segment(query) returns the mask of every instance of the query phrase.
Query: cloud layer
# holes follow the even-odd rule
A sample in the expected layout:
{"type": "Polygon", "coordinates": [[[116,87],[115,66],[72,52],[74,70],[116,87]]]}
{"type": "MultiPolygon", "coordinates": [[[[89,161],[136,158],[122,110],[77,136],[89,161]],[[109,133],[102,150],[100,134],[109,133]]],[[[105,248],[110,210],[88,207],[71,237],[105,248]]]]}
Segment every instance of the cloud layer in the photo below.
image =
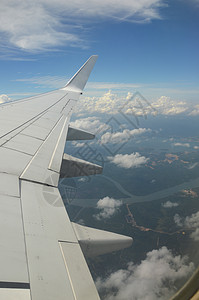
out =
{"type": "Polygon", "coordinates": [[[116,21],[145,22],[160,18],[159,9],[163,2],[162,0],[142,0],[138,1],[134,0],[115,1],[111,0],[90,0],[86,1],[80,0],[69,1],[61,0],[45,0],[31,1],[21,0],[13,4],[13,0],[2,0],[1,3],[0,17],[1,21],[0,26],[1,45],[15,47],[29,51],[42,51],[54,47],[66,45],[71,46],[83,46],[80,36],[84,29],[81,25],[93,21],[99,21],[103,19],[112,19],[116,21]]]}
{"type": "Polygon", "coordinates": [[[142,156],[137,152],[130,154],[118,154],[112,157],[109,156],[108,158],[111,162],[115,164],[119,167],[125,168],[127,169],[131,168],[135,168],[139,167],[147,162],[149,159],[144,156],[142,156]]]}
{"type": "Polygon", "coordinates": [[[99,200],[97,203],[97,208],[101,211],[97,214],[93,216],[98,220],[107,219],[114,215],[118,209],[122,204],[122,201],[118,200],[116,200],[113,198],[107,197],[103,197],[105,198],[99,200]]]}
{"type": "Polygon", "coordinates": [[[138,93],[133,94],[129,92],[125,96],[114,93],[109,90],[109,91],[98,97],[84,97],[78,105],[78,112],[87,112],[91,113],[95,112],[111,114],[121,114],[128,115],[134,118],[149,115],[156,115],[158,114],[168,116],[179,115],[184,113],[189,114],[197,115],[196,111],[196,107],[191,105],[184,101],[180,101],[174,100],[169,97],[163,96],[151,102],[151,103],[140,94],[138,93]]]}
{"type": "Polygon", "coordinates": [[[161,249],[148,252],[145,259],[138,265],[134,265],[132,262],[128,264],[127,270],[119,270],[113,273],[105,280],[98,278],[96,282],[99,291],[103,291],[106,296],[105,300],[145,300],[168,299],[175,291],[175,283],[179,280],[187,277],[193,272],[194,268],[193,263],[189,263],[187,257],[175,256],[166,247],[162,247],[161,249]]]}

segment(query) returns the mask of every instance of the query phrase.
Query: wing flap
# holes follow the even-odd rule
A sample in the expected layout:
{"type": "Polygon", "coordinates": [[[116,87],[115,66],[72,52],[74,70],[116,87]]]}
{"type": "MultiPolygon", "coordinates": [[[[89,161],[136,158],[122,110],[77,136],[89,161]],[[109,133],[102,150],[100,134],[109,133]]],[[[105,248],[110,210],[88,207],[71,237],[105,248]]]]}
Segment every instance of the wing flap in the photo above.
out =
{"type": "Polygon", "coordinates": [[[23,226],[22,219],[20,198],[1,195],[0,208],[0,248],[1,252],[0,259],[0,282],[4,282],[11,283],[11,282],[18,283],[29,283],[25,248],[23,226]]]}
{"type": "Polygon", "coordinates": [[[100,299],[92,296],[97,294],[95,287],[79,245],[73,228],[66,211],[58,189],[48,186],[44,186],[40,184],[23,181],[21,183],[22,196],[21,194],[23,216],[28,264],[30,279],[30,285],[32,300],[41,300],[46,299],[50,300],[81,299],[100,299]],[[86,298],[82,297],[81,293],[88,296],[87,289],[90,288],[91,296],[86,298]],[[65,244],[60,248],[61,243],[65,244]],[[78,282],[79,278],[83,282],[78,282]]]}
{"type": "Polygon", "coordinates": [[[90,299],[95,300],[100,300],[99,296],[98,294],[94,283],[83,255],[80,247],[79,244],[75,244],[63,242],[60,242],[60,245],[65,264],[73,291],[76,300],[86,300],[90,299]]]}

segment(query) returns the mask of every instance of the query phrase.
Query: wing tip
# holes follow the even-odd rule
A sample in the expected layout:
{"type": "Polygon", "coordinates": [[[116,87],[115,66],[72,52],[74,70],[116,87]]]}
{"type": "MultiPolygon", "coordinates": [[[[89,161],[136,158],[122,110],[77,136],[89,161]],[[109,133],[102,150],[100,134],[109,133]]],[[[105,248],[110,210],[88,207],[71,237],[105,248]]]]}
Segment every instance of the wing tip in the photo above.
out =
{"type": "Polygon", "coordinates": [[[78,92],[82,92],[86,84],[92,70],[97,60],[98,56],[99,55],[93,55],[89,57],[89,58],[83,65],[68,82],[64,88],[64,89],[78,91],[78,92]]]}

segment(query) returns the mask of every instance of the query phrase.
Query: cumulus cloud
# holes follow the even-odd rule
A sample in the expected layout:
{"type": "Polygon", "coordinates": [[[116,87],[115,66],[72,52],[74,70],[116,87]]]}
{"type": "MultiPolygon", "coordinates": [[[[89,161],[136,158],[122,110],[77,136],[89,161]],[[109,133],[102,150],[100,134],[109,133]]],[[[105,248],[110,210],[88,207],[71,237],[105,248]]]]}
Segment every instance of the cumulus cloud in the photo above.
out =
{"type": "Polygon", "coordinates": [[[180,280],[188,277],[194,271],[194,264],[188,261],[187,256],[174,256],[171,251],[164,247],[163,247],[158,250],[153,250],[147,253],[146,258],[138,265],[134,265],[131,261],[128,265],[127,270],[119,270],[113,273],[107,278],[105,280],[101,278],[97,278],[96,283],[98,290],[104,292],[106,300],[146,300],[167,299],[175,293],[176,289],[175,284],[180,280]]]}
{"type": "Polygon", "coordinates": [[[177,226],[182,227],[183,226],[182,219],[179,215],[180,214],[175,214],[174,217],[174,222],[175,222],[177,226]]]}
{"type": "Polygon", "coordinates": [[[101,136],[101,141],[99,141],[103,144],[110,143],[114,144],[127,142],[129,139],[130,138],[141,135],[142,134],[149,132],[151,132],[151,129],[141,128],[137,129],[132,129],[134,130],[124,129],[124,130],[120,132],[116,132],[110,133],[112,132],[107,132],[101,136]]]}
{"type": "Polygon", "coordinates": [[[137,95],[128,95],[129,100],[130,100],[126,106],[124,112],[127,114],[131,114],[139,116],[149,114],[155,115],[159,114],[166,115],[175,115],[183,113],[187,111],[188,110],[187,103],[185,102],[172,100],[171,98],[164,96],[162,96],[158,99],[149,103],[143,96],[138,93],[137,95]]]}
{"type": "Polygon", "coordinates": [[[188,143],[175,143],[172,145],[176,146],[185,147],[189,148],[190,146],[190,144],[188,143]]]}
{"type": "Polygon", "coordinates": [[[110,90],[109,91],[98,97],[85,97],[81,103],[81,106],[79,103],[78,110],[82,111],[95,112],[97,112],[111,114],[117,114],[118,112],[124,114],[130,114],[134,116],[145,116],[148,112],[148,114],[152,114],[156,113],[155,109],[152,106],[141,94],[136,92],[137,93],[133,94],[129,92],[125,96],[114,93],[110,90]]]}
{"type": "Polygon", "coordinates": [[[163,96],[156,100],[157,101],[152,102],[153,107],[157,110],[158,113],[165,115],[177,115],[183,113],[188,110],[187,103],[184,101],[176,101],[171,99],[171,98],[164,96],[163,96]]]}
{"type": "Polygon", "coordinates": [[[192,235],[190,235],[193,240],[195,241],[199,241],[199,228],[197,228],[190,234],[192,235]]]}
{"type": "Polygon", "coordinates": [[[47,0],[29,1],[21,0],[13,5],[13,0],[1,0],[0,20],[1,18],[0,28],[1,40],[2,44],[11,46],[30,51],[40,51],[55,47],[64,45],[75,46],[82,46],[82,39],[79,37],[84,30],[83,26],[92,20],[96,22],[103,19],[107,20],[113,19],[114,21],[145,22],[160,18],[159,9],[163,4],[163,0],[140,0],[139,2],[135,0],[116,1],[108,0],[90,0],[86,1],[80,0],[69,1],[59,0],[47,0]]]}
{"type": "Polygon", "coordinates": [[[179,204],[175,202],[168,201],[164,203],[161,205],[165,208],[168,208],[177,207],[179,204]]]}
{"type": "Polygon", "coordinates": [[[106,125],[100,121],[97,117],[88,117],[86,118],[82,118],[78,119],[75,121],[70,123],[71,126],[75,128],[78,128],[86,130],[90,132],[94,133],[102,127],[103,127],[106,125]]]}
{"type": "Polygon", "coordinates": [[[191,239],[192,237],[195,241],[199,241],[199,211],[195,213],[194,213],[190,216],[188,216],[186,217],[184,222],[185,226],[189,228],[193,228],[195,229],[191,234],[191,239]]]}
{"type": "Polygon", "coordinates": [[[197,149],[195,150],[199,149],[199,146],[194,146],[194,149],[197,149]]]}
{"type": "Polygon", "coordinates": [[[182,219],[177,213],[174,217],[174,220],[177,225],[177,226],[182,227],[182,226],[189,229],[193,229],[194,230],[191,234],[190,236],[193,240],[198,241],[199,241],[199,211],[195,213],[194,213],[190,216],[188,216],[184,219],[182,219]]]}
{"type": "Polygon", "coordinates": [[[176,115],[184,113],[189,113],[190,107],[187,102],[183,101],[176,101],[166,96],[162,96],[158,99],[150,102],[146,99],[139,93],[133,94],[129,92],[125,95],[120,95],[109,90],[109,91],[105,93],[101,96],[95,97],[86,97],[82,99],[81,103],[82,104],[78,103],[78,111],[96,112],[112,114],[117,114],[118,112],[123,114],[130,115],[134,117],[139,117],[149,115],[155,115],[159,114],[166,115],[176,115]]]}
{"type": "Polygon", "coordinates": [[[108,158],[111,162],[115,164],[119,167],[125,168],[127,169],[131,168],[135,168],[139,167],[147,162],[149,159],[144,156],[142,156],[137,152],[130,154],[118,154],[112,157],[109,156],[108,158]]]}
{"type": "Polygon", "coordinates": [[[0,103],[3,103],[11,101],[11,97],[10,99],[9,96],[4,94],[1,94],[0,97],[0,103]]]}
{"type": "Polygon", "coordinates": [[[193,109],[189,114],[189,115],[194,116],[198,116],[199,114],[199,105],[195,105],[193,109]]]}
{"type": "Polygon", "coordinates": [[[74,146],[79,148],[80,147],[84,147],[85,145],[85,143],[81,142],[83,143],[79,142],[81,143],[77,142],[72,142],[72,143],[74,146]]]}
{"type": "Polygon", "coordinates": [[[193,228],[199,227],[199,210],[197,213],[193,213],[191,216],[187,216],[185,219],[185,225],[190,228],[195,227],[193,228]]]}
{"type": "Polygon", "coordinates": [[[102,96],[98,97],[84,97],[81,102],[77,103],[78,112],[91,112],[89,113],[95,112],[106,113],[110,114],[114,114],[118,112],[119,107],[121,107],[121,103],[124,102],[125,102],[126,97],[122,97],[118,95],[113,93],[109,90],[109,91],[103,94],[102,96]]]}
{"type": "Polygon", "coordinates": [[[122,204],[122,201],[118,200],[116,200],[113,198],[108,197],[104,197],[104,198],[99,200],[97,203],[97,208],[101,211],[97,214],[93,216],[98,220],[105,219],[107,219],[114,215],[118,209],[122,204]]]}
{"type": "Polygon", "coordinates": [[[173,100],[170,98],[165,96],[161,96],[159,99],[153,102],[152,101],[152,106],[156,109],[158,113],[165,115],[174,115],[183,113],[187,111],[188,107],[187,108],[187,103],[183,101],[177,101],[173,100]]]}

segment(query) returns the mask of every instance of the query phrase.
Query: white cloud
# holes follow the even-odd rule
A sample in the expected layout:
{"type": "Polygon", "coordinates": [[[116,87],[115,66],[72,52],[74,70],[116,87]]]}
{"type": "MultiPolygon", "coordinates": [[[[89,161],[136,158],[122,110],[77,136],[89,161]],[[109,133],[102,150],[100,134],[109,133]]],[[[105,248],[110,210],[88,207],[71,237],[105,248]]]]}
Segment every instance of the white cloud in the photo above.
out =
{"type": "Polygon", "coordinates": [[[164,247],[160,249],[148,252],[145,259],[138,265],[134,265],[132,262],[128,264],[127,270],[119,270],[113,273],[106,279],[97,278],[96,284],[99,291],[103,291],[106,296],[105,300],[148,300],[167,299],[175,293],[176,289],[175,285],[177,281],[188,277],[194,271],[194,265],[192,262],[188,262],[188,258],[185,256],[174,256],[171,251],[164,247]]]}
{"type": "Polygon", "coordinates": [[[199,226],[199,210],[197,213],[194,213],[190,216],[188,216],[185,218],[185,222],[184,223],[186,227],[191,228],[198,228],[199,226]]]}
{"type": "Polygon", "coordinates": [[[180,214],[175,214],[174,217],[174,222],[175,222],[177,226],[182,227],[183,226],[182,219],[179,215],[180,214]]]}
{"type": "Polygon", "coordinates": [[[80,182],[86,182],[87,180],[87,178],[86,177],[82,177],[77,180],[80,182]]]}
{"type": "Polygon", "coordinates": [[[77,142],[72,142],[72,144],[76,147],[84,147],[85,145],[85,143],[81,142],[83,143],[79,142],[81,143],[77,142]]]}
{"type": "Polygon", "coordinates": [[[175,202],[168,201],[164,203],[161,205],[165,208],[170,208],[179,206],[179,204],[175,202]]]}
{"type": "Polygon", "coordinates": [[[70,123],[70,124],[72,127],[86,130],[92,133],[94,133],[102,127],[106,125],[100,121],[97,117],[88,117],[86,118],[82,118],[78,119],[75,121],[70,123]]]}
{"type": "Polygon", "coordinates": [[[135,168],[139,167],[147,162],[149,159],[144,156],[141,156],[137,151],[136,153],[128,154],[122,155],[124,154],[118,154],[113,157],[108,157],[108,158],[111,162],[115,164],[119,167],[130,169],[128,168],[135,168]]]}
{"type": "Polygon", "coordinates": [[[195,213],[190,216],[187,216],[185,219],[184,223],[186,227],[195,229],[191,234],[190,236],[196,241],[199,241],[199,211],[195,213]]]}
{"type": "Polygon", "coordinates": [[[182,227],[182,226],[189,229],[191,229],[195,230],[191,233],[190,237],[195,241],[199,241],[199,211],[195,213],[194,212],[191,216],[187,216],[184,220],[177,214],[174,216],[174,220],[177,225],[177,226],[182,227]]]}
{"type": "Polygon", "coordinates": [[[78,112],[81,111],[85,112],[86,111],[92,113],[92,112],[96,112],[112,114],[116,114],[118,111],[118,110],[126,100],[126,97],[122,97],[117,95],[118,94],[114,94],[109,90],[108,92],[104,93],[105,94],[99,97],[85,97],[82,99],[81,100],[81,104],[79,101],[77,104],[77,108],[78,112]]]}
{"type": "Polygon", "coordinates": [[[79,36],[84,30],[83,26],[91,21],[98,22],[103,19],[111,19],[118,21],[140,22],[142,23],[151,21],[151,20],[160,18],[159,9],[163,4],[163,0],[125,0],[122,2],[118,0],[90,0],[86,1],[80,0],[69,1],[61,0],[47,0],[30,1],[20,0],[13,5],[13,0],[1,0],[0,21],[1,44],[7,46],[7,45],[30,51],[40,51],[59,46],[66,45],[74,46],[77,45],[82,46],[82,40],[79,36]]]}
{"type": "Polygon", "coordinates": [[[8,96],[4,94],[1,94],[0,97],[0,103],[3,103],[11,101],[11,98],[8,96]]]}
{"type": "Polygon", "coordinates": [[[108,197],[104,197],[104,198],[99,200],[97,203],[97,207],[100,211],[101,212],[93,216],[98,220],[105,219],[107,219],[114,215],[118,209],[122,204],[122,201],[113,199],[113,198],[108,197]]]}
{"type": "Polygon", "coordinates": [[[190,236],[191,236],[191,238],[195,241],[199,241],[199,228],[196,228],[194,232],[192,232],[190,236]]]}
{"type": "Polygon", "coordinates": [[[194,116],[198,116],[199,114],[199,105],[195,105],[193,109],[189,114],[189,115],[194,116]]]}
{"type": "Polygon", "coordinates": [[[84,97],[78,104],[78,112],[96,112],[112,114],[122,113],[134,117],[139,117],[149,115],[155,115],[159,114],[164,115],[176,115],[184,113],[190,113],[191,105],[184,101],[176,101],[166,96],[162,96],[158,99],[154,101],[151,101],[151,103],[140,94],[138,93],[133,94],[129,92],[125,96],[118,93],[114,93],[110,90],[101,96],[95,97],[84,97]]]}
{"type": "Polygon", "coordinates": [[[157,114],[168,115],[173,115],[180,114],[186,112],[188,108],[186,102],[172,100],[171,98],[164,96],[162,96],[156,100],[150,103],[140,95],[138,94],[137,96],[129,94],[129,101],[125,108],[124,113],[129,114],[140,116],[148,114],[157,115],[157,114]]]}
{"type": "Polygon", "coordinates": [[[175,143],[172,145],[176,146],[185,147],[189,148],[190,146],[190,144],[188,143],[175,143]]]}
{"type": "Polygon", "coordinates": [[[137,129],[132,129],[134,130],[124,129],[124,130],[120,132],[116,132],[110,133],[112,132],[107,132],[101,136],[101,138],[100,142],[103,144],[110,143],[114,144],[127,142],[129,139],[130,138],[143,134],[147,132],[151,132],[151,129],[141,128],[137,129]]]}
{"type": "Polygon", "coordinates": [[[173,100],[170,98],[165,96],[161,96],[159,99],[153,102],[152,101],[152,106],[157,110],[158,114],[169,115],[174,115],[183,113],[187,111],[188,107],[187,108],[187,103],[183,101],[177,101],[173,100]]]}
{"type": "Polygon", "coordinates": [[[199,149],[199,146],[194,146],[194,149],[199,149]]]}

